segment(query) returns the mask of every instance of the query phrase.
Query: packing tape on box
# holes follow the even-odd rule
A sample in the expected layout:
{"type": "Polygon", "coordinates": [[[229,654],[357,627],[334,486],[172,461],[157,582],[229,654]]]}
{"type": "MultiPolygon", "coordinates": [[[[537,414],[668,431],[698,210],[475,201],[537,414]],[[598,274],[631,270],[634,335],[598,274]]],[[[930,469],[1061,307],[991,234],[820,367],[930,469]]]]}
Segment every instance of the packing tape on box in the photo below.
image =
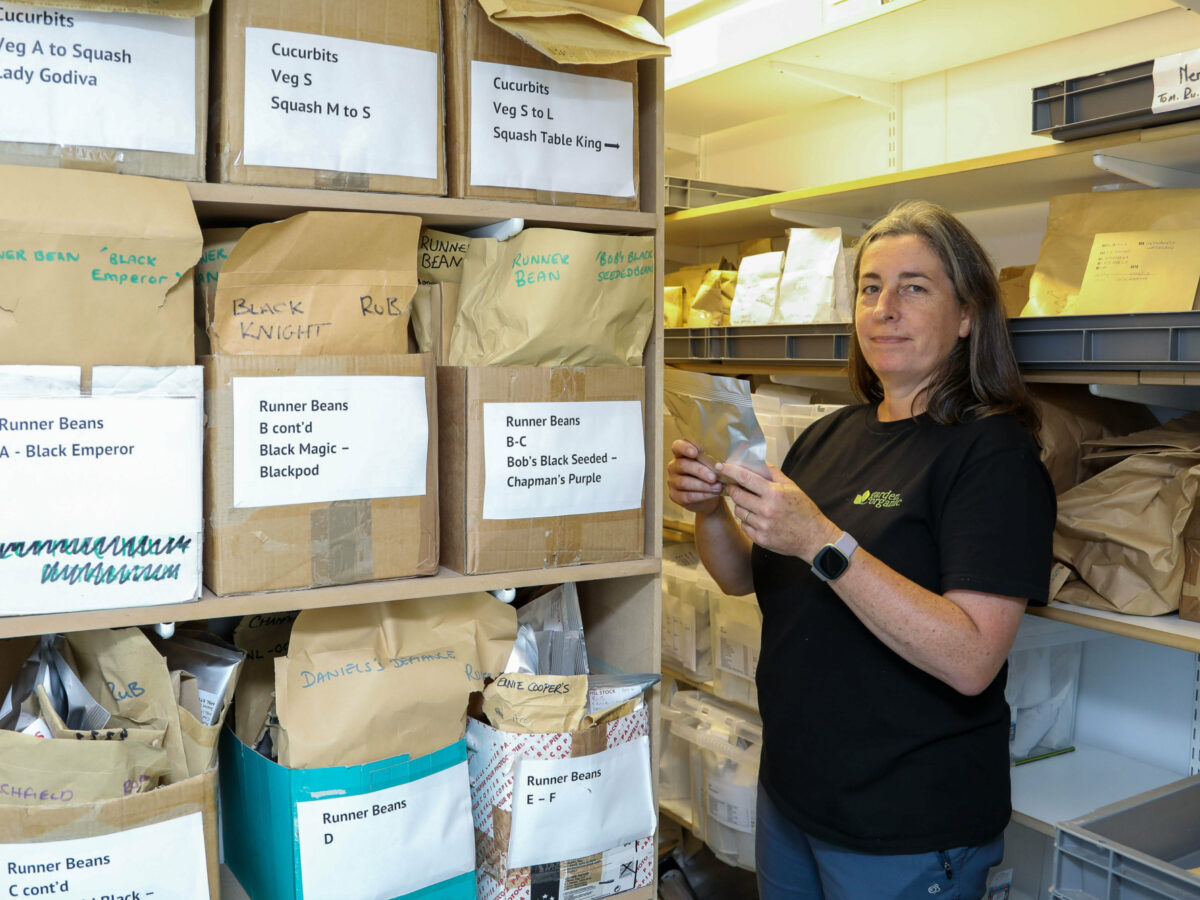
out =
{"type": "Polygon", "coordinates": [[[312,580],[314,585],[343,584],[372,579],[374,571],[371,500],[353,500],[349,501],[337,501],[313,510],[310,515],[311,534],[312,580]]]}

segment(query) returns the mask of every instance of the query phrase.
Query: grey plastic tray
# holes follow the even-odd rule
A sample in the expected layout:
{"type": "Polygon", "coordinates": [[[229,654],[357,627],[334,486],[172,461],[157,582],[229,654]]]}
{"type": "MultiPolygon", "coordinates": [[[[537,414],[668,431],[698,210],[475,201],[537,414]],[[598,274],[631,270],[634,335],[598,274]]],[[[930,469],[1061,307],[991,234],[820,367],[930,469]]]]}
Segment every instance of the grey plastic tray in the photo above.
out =
{"type": "Polygon", "coordinates": [[[1128,799],[1058,825],[1056,830],[1054,879],[1050,895],[1058,900],[1190,900],[1200,897],[1200,879],[1186,870],[1200,864],[1200,776],[1194,776],[1128,799]]]}
{"type": "MultiPolygon", "coordinates": [[[[1018,362],[1028,370],[1175,370],[1200,369],[1200,311],[1011,319],[1009,325],[1018,362]]],[[[665,330],[665,357],[667,362],[728,362],[781,363],[840,366],[847,361],[850,343],[850,324],[833,324],[673,329],[665,330]]]]}
{"type": "Polygon", "coordinates": [[[1192,107],[1156,114],[1152,112],[1154,60],[1149,60],[1103,72],[1071,78],[1032,89],[1032,133],[1047,134],[1057,140],[1071,140],[1120,131],[1170,123],[1200,116],[1200,107],[1192,107]]]}

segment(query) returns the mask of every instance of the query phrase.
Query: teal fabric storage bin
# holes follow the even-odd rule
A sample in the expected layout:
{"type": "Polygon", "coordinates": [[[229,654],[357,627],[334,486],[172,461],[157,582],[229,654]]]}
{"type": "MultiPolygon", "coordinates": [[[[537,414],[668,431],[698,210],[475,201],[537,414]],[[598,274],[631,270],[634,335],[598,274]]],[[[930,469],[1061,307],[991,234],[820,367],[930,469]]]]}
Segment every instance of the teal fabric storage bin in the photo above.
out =
{"type": "Polygon", "coordinates": [[[379,900],[475,900],[474,839],[465,740],[417,759],[400,756],[365,765],[308,769],[287,769],[257,754],[226,728],[220,740],[221,812],[225,861],[253,900],[326,900],[330,878],[341,879],[337,897],[379,900]],[[388,869],[426,880],[440,869],[452,872],[435,883],[404,893],[391,894],[383,885],[364,883],[364,879],[388,882],[388,869]],[[336,866],[328,861],[333,843],[344,854],[336,866]],[[387,852],[374,850],[373,841],[387,852]]]}

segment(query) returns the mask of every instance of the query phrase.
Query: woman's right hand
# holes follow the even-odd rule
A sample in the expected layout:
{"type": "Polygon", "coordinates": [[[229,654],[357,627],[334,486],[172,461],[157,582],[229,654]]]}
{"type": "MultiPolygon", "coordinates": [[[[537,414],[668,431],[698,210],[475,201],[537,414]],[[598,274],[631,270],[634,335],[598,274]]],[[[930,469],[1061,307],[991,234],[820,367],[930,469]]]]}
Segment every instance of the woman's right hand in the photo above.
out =
{"type": "Polygon", "coordinates": [[[667,465],[667,481],[670,497],[673,502],[697,514],[706,515],[716,512],[722,502],[723,486],[716,473],[710,467],[699,461],[700,450],[688,440],[677,440],[672,445],[673,460],[667,465]]]}

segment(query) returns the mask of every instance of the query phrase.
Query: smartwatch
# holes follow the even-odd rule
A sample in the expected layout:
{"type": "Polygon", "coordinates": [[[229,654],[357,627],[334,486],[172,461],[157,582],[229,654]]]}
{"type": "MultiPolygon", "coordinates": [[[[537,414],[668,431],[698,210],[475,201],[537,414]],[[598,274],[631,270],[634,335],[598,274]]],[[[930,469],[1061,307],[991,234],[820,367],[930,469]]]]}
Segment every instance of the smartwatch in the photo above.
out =
{"type": "Polygon", "coordinates": [[[812,572],[821,580],[825,582],[832,582],[844,574],[848,567],[850,558],[858,547],[858,542],[850,535],[844,531],[834,543],[825,545],[814,557],[811,568],[812,572]]]}

